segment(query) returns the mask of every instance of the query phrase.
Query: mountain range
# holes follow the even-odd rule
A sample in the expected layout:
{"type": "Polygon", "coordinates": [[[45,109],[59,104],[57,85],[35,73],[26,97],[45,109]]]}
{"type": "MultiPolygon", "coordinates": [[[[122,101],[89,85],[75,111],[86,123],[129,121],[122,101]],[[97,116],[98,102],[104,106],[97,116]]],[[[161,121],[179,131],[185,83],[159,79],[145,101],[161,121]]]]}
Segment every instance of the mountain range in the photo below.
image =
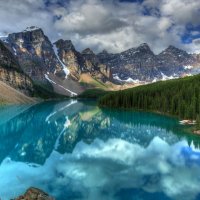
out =
{"type": "Polygon", "coordinates": [[[200,55],[196,54],[190,54],[173,46],[170,46],[159,54],[155,54],[146,43],[142,44],[138,47],[119,53],[109,53],[105,50],[96,54],[89,48],[79,52],[74,46],[72,41],[60,39],[53,43],[50,40],[44,33],[42,29],[32,26],[21,32],[16,33],[12,33],[7,36],[0,38],[0,81],[24,95],[29,96],[35,96],[36,93],[40,95],[40,91],[44,90],[47,92],[67,96],[75,96],[80,94],[87,89],[96,88],[107,90],[115,90],[120,89],[127,85],[127,87],[132,87],[136,84],[141,84],[191,75],[200,73],[200,55]]]}

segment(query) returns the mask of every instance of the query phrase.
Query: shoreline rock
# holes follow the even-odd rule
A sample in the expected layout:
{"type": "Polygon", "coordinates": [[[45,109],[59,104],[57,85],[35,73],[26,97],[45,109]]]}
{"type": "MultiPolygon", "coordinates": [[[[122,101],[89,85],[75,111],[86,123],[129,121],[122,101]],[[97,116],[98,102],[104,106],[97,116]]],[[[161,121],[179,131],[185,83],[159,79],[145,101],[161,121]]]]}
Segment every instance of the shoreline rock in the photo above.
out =
{"type": "Polygon", "coordinates": [[[196,124],[196,120],[192,120],[187,119],[179,121],[180,124],[183,125],[195,125],[196,124]]]}
{"type": "Polygon", "coordinates": [[[50,196],[46,193],[43,191],[37,188],[32,187],[28,189],[25,193],[25,194],[18,197],[13,200],[54,200],[56,199],[50,196]]]}

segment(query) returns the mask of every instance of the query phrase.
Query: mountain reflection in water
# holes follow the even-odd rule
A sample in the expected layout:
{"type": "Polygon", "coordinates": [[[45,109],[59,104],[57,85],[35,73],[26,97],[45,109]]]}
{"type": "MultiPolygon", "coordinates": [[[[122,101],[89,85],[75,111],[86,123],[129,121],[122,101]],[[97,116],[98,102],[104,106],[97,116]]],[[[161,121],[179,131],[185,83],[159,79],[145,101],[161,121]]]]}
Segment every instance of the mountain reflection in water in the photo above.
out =
{"type": "Polygon", "coordinates": [[[191,135],[185,131],[183,126],[179,125],[177,120],[172,118],[155,114],[142,112],[132,112],[103,109],[99,109],[94,102],[84,102],[73,100],[68,101],[54,102],[47,102],[37,105],[11,106],[5,107],[0,109],[0,138],[1,142],[0,149],[0,198],[7,200],[22,194],[28,187],[32,186],[39,187],[55,197],[59,200],[78,199],[121,199],[188,199],[186,200],[200,199],[200,190],[199,186],[200,182],[200,164],[199,137],[191,135]]]}

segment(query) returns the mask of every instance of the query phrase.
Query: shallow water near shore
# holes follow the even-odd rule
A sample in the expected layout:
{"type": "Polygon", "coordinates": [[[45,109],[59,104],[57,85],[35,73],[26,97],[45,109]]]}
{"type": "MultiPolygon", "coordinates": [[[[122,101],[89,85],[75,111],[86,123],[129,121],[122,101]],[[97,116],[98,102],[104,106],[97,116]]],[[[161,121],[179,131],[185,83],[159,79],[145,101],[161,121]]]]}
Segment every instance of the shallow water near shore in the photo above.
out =
{"type": "Polygon", "coordinates": [[[174,200],[180,199],[185,200],[196,200],[200,199],[200,137],[191,134],[186,131],[185,126],[180,125],[177,119],[151,113],[121,111],[105,109],[99,109],[93,101],[84,101],[68,100],[70,101],[47,102],[31,106],[31,105],[5,106],[0,109],[0,199],[7,200],[18,196],[31,186],[40,188],[59,200],[87,200],[125,200],[149,200],[153,199],[174,200]]]}

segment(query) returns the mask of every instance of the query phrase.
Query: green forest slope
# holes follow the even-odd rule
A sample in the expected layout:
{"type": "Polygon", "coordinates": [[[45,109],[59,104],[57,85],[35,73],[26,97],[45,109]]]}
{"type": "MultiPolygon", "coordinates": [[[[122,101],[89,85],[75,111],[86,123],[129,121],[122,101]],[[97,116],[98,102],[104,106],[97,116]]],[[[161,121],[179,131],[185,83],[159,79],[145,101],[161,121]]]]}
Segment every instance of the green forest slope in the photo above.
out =
{"type": "Polygon", "coordinates": [[[135,88],[110,93],[100,98],[99,103],[100,106],[105,107],[121,108],[130,109],[141,109],[147,111],[154,111],[172,115],[178,116],[182,119],[195,119],[199,118],[200,110],[200,75],[167,81],[163,81],[147,85],[140,86],[135,88]]]}

